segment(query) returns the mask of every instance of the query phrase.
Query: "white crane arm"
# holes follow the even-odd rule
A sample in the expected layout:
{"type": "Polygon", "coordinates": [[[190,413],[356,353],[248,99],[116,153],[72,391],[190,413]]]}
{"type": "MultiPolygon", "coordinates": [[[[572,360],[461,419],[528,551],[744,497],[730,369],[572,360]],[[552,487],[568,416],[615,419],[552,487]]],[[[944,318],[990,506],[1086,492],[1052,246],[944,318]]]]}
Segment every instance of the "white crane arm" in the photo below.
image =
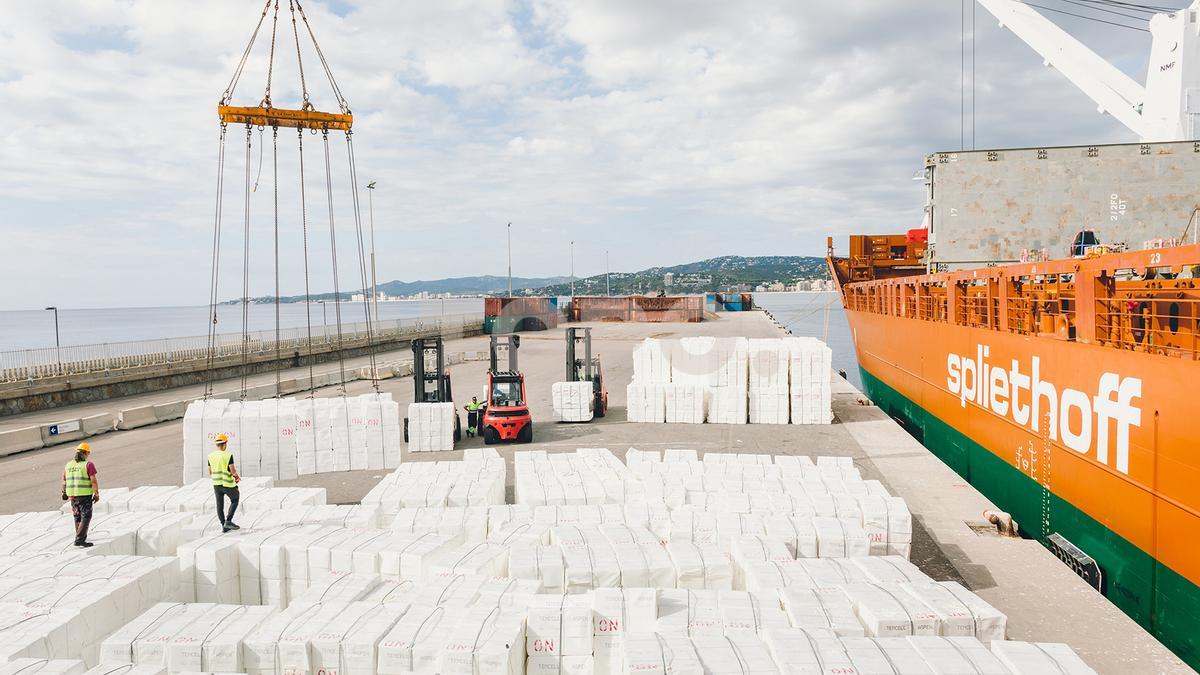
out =
{"type": "Polygon", "coordinates": [[[1143,139],[1154,135],[1153,125],[1140,113],[1146,97],[1145,88],[1029,6],[1014,0],[979,0],[980,4],[998,19],[1002,27],[1006,27],[1023,40],[1043,58],[1046,64],[1054,67],[1097,103],[1101,112],[1109,113],[1143,139]]]}

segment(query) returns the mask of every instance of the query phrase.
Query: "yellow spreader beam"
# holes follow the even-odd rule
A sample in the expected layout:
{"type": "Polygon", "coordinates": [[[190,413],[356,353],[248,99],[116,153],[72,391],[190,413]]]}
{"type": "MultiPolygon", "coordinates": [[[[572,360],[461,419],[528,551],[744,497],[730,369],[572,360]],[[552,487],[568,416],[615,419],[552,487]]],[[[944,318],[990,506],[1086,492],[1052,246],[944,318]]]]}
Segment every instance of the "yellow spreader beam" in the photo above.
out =
{"type": "Polygon", "coordinates": [[[342,114],[328,113],[310,110],[295,110],[275,108],[251,107],[241,107],[218,105],[218,113],[222,122],[228,124],[247,124],[266,127],[271,126],[319,130],[333,130],[350,131],[353,123],[353,114],[342,114]]]}

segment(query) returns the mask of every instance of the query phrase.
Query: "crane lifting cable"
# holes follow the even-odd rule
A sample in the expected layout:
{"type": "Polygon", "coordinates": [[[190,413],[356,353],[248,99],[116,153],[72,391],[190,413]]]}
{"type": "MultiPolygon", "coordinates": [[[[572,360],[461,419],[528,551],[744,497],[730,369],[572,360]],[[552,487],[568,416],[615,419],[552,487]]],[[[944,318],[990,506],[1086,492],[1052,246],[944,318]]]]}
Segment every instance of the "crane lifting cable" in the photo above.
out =
{"type": "MultiPolygon", "coordinates": [[[[313,337],[311,310],[310,249],[305,188],[304,131],[321,135],[325,165],[325,188],[328,213],[335,314],[340,393],[346,395],[345,350],[349,348],[343,328],[334,202],[334,185],[328,134],[340,131],[345,134],[348,169],[361,288],[369,288],[352,133],[353,116],[348,103],[340,89],[299,0],[287,0],[292,25],[302,99],[298,109],[276,107],[272,99],[272,84],[281,0],[266,0],[256,25],[217,106],[220,133],[208,320],[208,380],[204,396],[211,397],[219,356],[240,356],[241,397],[246,399],[247,379],[252,370],[251,351],[273,356],[276,372],[276,397],[279,393],[282,346],[280,295],[279,128],[297,128],[299,160],[300,233],[302,238],[308,363],[310,386],[313,381],[313,337]],[[241,320],[240,343],[236,351],[224,350],[218,327],[219,288],[221,277],[221,250],[226,166],[225,142],[229,125],[244,125],[246,132],[242,257],[241,320]],[[251,201],[261,175],[264,146],[263,129],[271,127],[273,192],[274,328],[273,346],[266,337],[254,338],[250,329],[251,201]],[[263,32],[270,15],[270,40],[263,96],[256,106],[234,106],[236,91],[259,36],[263,32]],[[339,112],[322,112],[313,105],[305,76],[300,36],[306,35],[328,80],[339,112]],[[254,127],[259,129],[259,175],[252,180],[251,157],[254,127]]],[[[373,321],[368,303],[364,303],[365,339],[373,386],[379,392],[373,321]]]]}

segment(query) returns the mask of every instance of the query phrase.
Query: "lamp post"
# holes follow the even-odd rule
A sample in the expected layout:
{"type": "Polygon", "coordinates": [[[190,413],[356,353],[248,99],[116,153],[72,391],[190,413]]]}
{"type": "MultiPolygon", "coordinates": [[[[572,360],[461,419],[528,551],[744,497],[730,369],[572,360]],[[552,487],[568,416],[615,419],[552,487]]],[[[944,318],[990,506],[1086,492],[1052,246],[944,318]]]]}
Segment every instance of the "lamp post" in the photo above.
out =
{"type": "Polygon", "coordinates": [[[511,247],[511,222],[508,222],[506,226],[507,238],[507,261],[508,265],[507,269],[508,277],[508,297],[512,298],[511,247]]]}
{"type": "Polygon", "coordinates": [[[376,181],[372,181],[367,184],[369,199],[369,205],[371,236],[371,252],[370,256],[371,268],[372,302],[374,313],[374,320],[377,325],[379,320],[378,305],[378,298],[376,282],[375,243],[373,212],[373,193],[376,185],[376,181]]]}
{"type": "Polygon", "coordinates": [[[328,344],[328,330],[326,308],[326,300],[318,300],[318,303],[322,306],[323,327],[323,331],[324,341],[328,344]]]}
{"type": "Polygon", "coordinates": [[[573,258],[574,244],[574,240],[570,240],[570,286],[571,298],[574,299],[575,285],[575,280],[573,258]]]}
{"type": "Polygon", "coordinates": [[[611,296],[610,283],[609,260],[609,252],[606,248],[605,254],[606,266],[606,296],[611,296]]]}
{"type": "Polygon", "coordinates": [[[45,310],[54,312],[55,331],[56,353],[57,371],[60,376],[62,373],[62,365],[58,313],[58,308],[55,306],[47,306],[45,310]]]}

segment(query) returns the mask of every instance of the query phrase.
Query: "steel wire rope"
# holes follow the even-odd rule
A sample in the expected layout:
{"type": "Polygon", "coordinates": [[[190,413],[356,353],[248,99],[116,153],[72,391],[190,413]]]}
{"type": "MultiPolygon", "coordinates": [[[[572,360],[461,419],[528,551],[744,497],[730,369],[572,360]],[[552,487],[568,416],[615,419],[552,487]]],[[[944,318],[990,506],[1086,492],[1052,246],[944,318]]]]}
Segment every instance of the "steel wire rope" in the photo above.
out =
{"type": "MultiPolygon", "coordinates": [[[[304,278],[305,290],[305,301],[309,375],[308,398],[312,400],[315,396],[314,380],[315,376],[313,350],[310,279],[306,202],[306,196],[304,166],[303,129],[298,129],[298,143],[300,190],[304,278]]],[[[315,444],[317,431],[315,422],[311,425],[315,444]]],[[[327,340],[328,336],[323,333],[323,339],[327,340]]],[[[313,413],[315,421],[315,409],[313,413]]]]}
{"type": "Polygon", "coordinates": [[[250,212],[251,194],[250,161],[252,142],[252,125],[246,124],[246,151],[244,200],[243,277],[242,296],[241,355],[240,400],[244,401],[246,397],[249,341],[249,298],[250,212]]]}
{"type": "Polygon", "coordinates": [[[275,295],[274,299],[275,329],[275,398],[280,399],[281,363],[280,271],[279,222],[279,189],[278,166],[278,125],[273,125],[273,172],[274,194],[274,211],[273,215],[274,225],[274,273],[275,295]]]}
{"type": "Polygon", "coordinates": [[[291,14],[298,66],[300,82],[302,91],[303,103],[303,108],[307,110],[312,108],[309,95],[306,84],[306,80],[303,66],[298,28],[296,21],[296,12],[294,0],[289,0],[289,9],[291,14]]]}
{"type": "Polygon", "coordinates": [[[325,58],[301,4],[299,0],[295,0],[296,9],[300,14],[314,47],[316,53],[338,101],[339,106],[343,113],[349,113],[349,106],[339,87],[325,58]]]}
{"type": "Polygon", "coordinates": [[[346,384],[345,361],[343,346],[343,333],[340,306],[341,299],[337,258],[336,234],[330,159],[328,140],[328,130],[323,130],[322,135],[324,152],[327,204],[329,224],[334,292],[335,316],[340,378],[339,384],[342,397],[346,396],[346,384]]]}
{"type": "Polygon", "coordinates": [[[210,275],[210,287],[206,369],[207,377],[203,398],[207,401],[211,397],[214,379],[213,364],[215,355],[217,324],[218,290],[221,228],[223,204],[223,187],[225,160],[225,145],[227,126],[222,122],[220,130],[218,168],[212,256],[210,275]]]}
{"type": "MultiPolygon", "coordinates": [[[[356,164],[352,139],[353,132],[348,130],[345,133],[354,218],[355,224],[361,284],[366,298],[369,278],[366,257],[366,250],[364,242],[359,195],[358,190],[356,164]]],[[[371,311],[371,304],[376,301],[373,296],[375,289],[371,287],[372,298],[363,304],[367,336],[368,359],[370,364],[372,385],[377,395],[380,391],[375,349],[373,319],[371,311]]]]}
{"type": "Polygon", "coordinates": [[[251,51],[271,4],[272,0],[266,0],[258,23],[255,28],[230,81],[226,89],[223,94],[221,101],[222,105],[227,104],[232,98],[235,89],[239,81],[251,51]]]}
{"type": "MultiPolygon", "coordinates": [[[[1149,17],[1136,14],[1130,14],[1114,9],[1108,9],[1109,5],[1099,5],[1081,0],[1057,0],[1060,2],[1078,6],[1098,12],[1129,18],[1140,21],[1147,21],[1149,17]]],[[[1150,10],[1141,10],[1145,12],[1150,10]]]]}
{"type": "Polygon", "coordinates": [[[268,67],[264,97],[262,101],[262,107],[267,108],[272,108],[271,95],[271,88],[273,73],[273,64],[277,32],[277,24],[279,8],[278,0],[274,0],[274,10],[272,22],[272,29],[268,60],[268,67]]]}
{"type": "Polygon", "coordinates": [[[1052,12],[1066,15],[1094,22],[1136,31],[1149,33],[1148,29],[1138,27],[1118,22],[1098,18],[1078,13],[1029,2],[1023,2],[1028,6],[1052,12]]]}

